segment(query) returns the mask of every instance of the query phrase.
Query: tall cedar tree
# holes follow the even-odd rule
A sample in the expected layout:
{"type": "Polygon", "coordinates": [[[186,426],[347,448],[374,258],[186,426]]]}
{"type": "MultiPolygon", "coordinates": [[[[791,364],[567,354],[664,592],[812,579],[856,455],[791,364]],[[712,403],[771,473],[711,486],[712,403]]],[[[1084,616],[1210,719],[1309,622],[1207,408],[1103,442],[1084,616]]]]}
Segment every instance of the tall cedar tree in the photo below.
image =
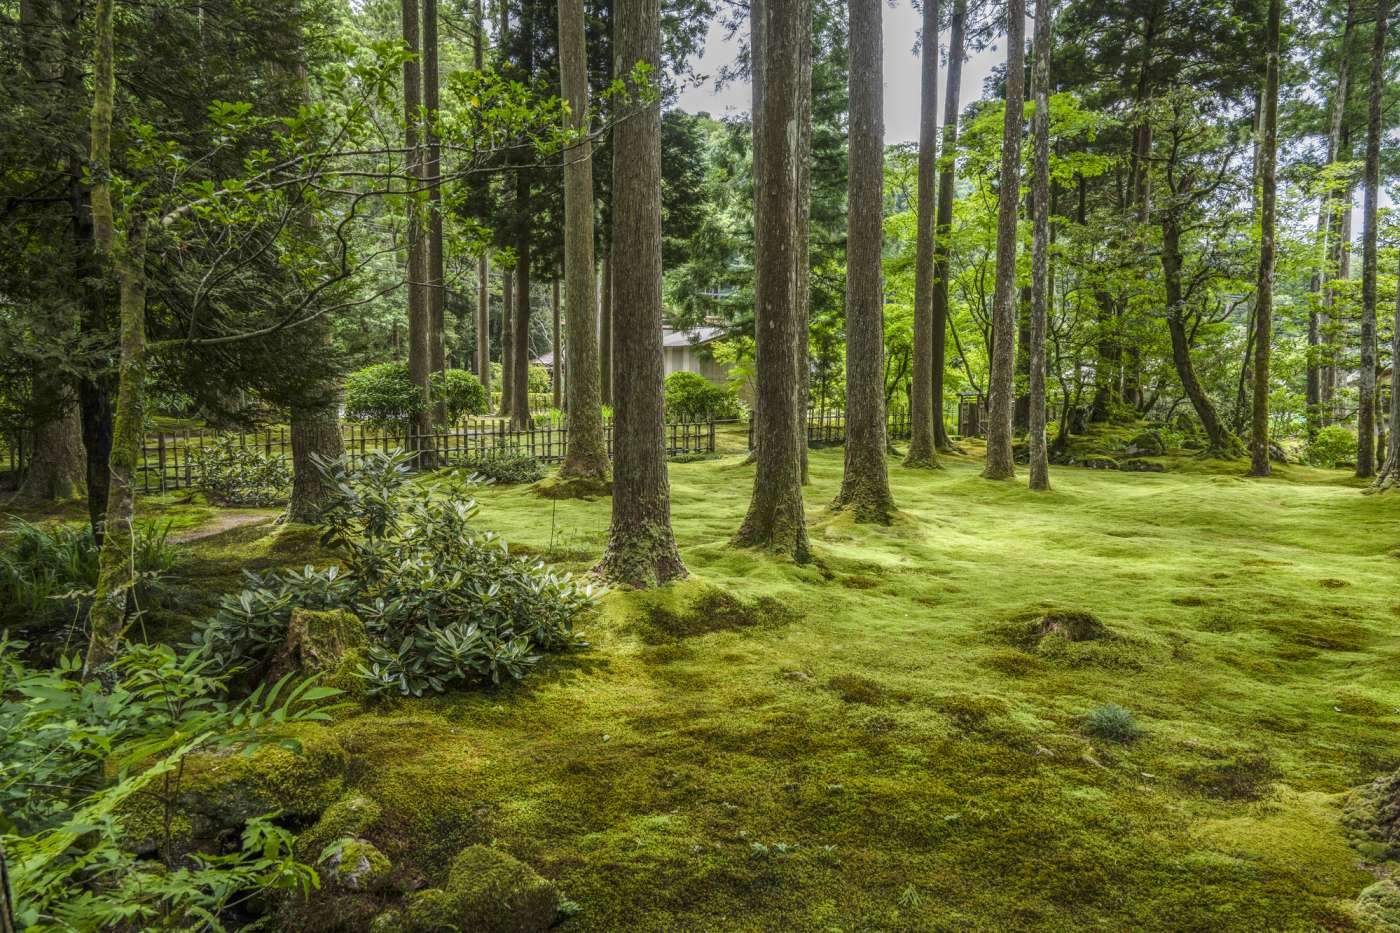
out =
{"type": "MultiPolygon", "coordinates": [[[[563,476],[601,480],[606,477],[609,466],[601,414],[601,383],[597,328],[597,302],[594,253],[594,197],[591,140],[584,134],[577,145],[564,151],[565,266],[568,346],[568,417],[567,452],[560,471],[563,476]]],[[[588,124],[588,92],[584,10],[582,0],[558,0],[561,90],[569,109],[567,118],[570,129],[585,130],[588,124]]],[[[561,361],[556,347],[555,367],[557,371],[561,361]]]]}
{"type": "Polygon", "coordinates": [[[938,450],[951,452],[954,448],[946,430],[942,414],[944,403],[944,375],[947,342],[952,221],[956,192],[956,156],[962,66],[965,53],[966,0],[955,0],[951,17],[949,50],[944,109],[944,121],[936,214],[930,329],[932,333],[931,376],[932,380],[931,405],[934,416],[935,443],[938,450]]]}
{"type": "Polygon", "coordinates": [[[552,334],[551,339],[551,350],[553,361],[551,372],[552,406],[557,411],[563,411],[563,348],[561,342],[561,322],[560,279],[557,271],[551,279],[552,334]]]}
{"type": "Polygon", "coordinates": [[[802,494],[802,453],[805,442],[800,382],[804,376],[799,344],[803,339],[800,279],[805,276],[804,253],[799,242],[801,185],[799,178],[801,136],[789,130],[800,117],[803,45],[810,45],[810,13],[803,9],[810,0],[789,3],[769,1],[753,5],[754,95],[758,106],[754,118],[756,351],[757,390],[755,410],[762,412],[760,439],[755,425],[755,476],[749,510],[733,541],[736,546],[766,548],[804,562],[810,559],[802,494]]]}
{"type": "Polygon", "coordinates": [[[1364,177],[1362,302],[1360,332],[1360,366],[1358,420],[1358,443],[1355,475],[1360,478],[1371,478],[1376,472],[1376,431],[1377,339],[1376,335],[1378,258],[1377,251],[1378,208],[1380,189],[1380,155],[1383,125],[1384,65],[1388,24],[1389,0],[1376,0],[1373,47],[1371,60],[1369,109],[1364,177]]]}
{"type": "Polygon", "coordinates": [[[1265,41],[1266,73],[1262,112],[1262,135],[1260,155],[1261,197],[1261,232],[1258,277],[1255,298],[1255,317],[1253,387],[1251,427],[1251,476],[1266,476],[1270,474],[1269,414],[1269,389],[1272,331],[1276,222],[1277,135],[1281,17],[1281,0],[1269,0],[1265,41]]]}
{"type": "Polygon", "coordinates": [[[935,228],[935,180],[940,6],[938,0],[924,0],[921,54],[920,132],[917,171],[917,222],[913,330],[913,367],[910,399],[911,439],[905,466],[930,468],[937,467],[935,423],[943,414],[933,409],[933,256],[935,228]]]}
{"type": "Polygon", "coordinates": [[[1020,151],[1024,96],[1024,0],[1008,0],[1007,67],[1005,82],[1005,111],[1002,142],[996,254],[996,275],[992,328],[993,344],[990,377],[990,404],[986,464],[982,475],[989,479],[1007,479],[1015,476],[1012,439],[1013,393],[1016,322],[1016,258],[1020,171],[1020,151]]]}
{"type": "MultiPolygon", "coordinates": [[[[422,65],[423,99],[427,122],[425,126],[424,174],[428,185],[425,230],[425,279],[424,284],[428,323],[427,331],[429,368],[431,373],[445,373],[445,337],[446,281],[444,267],[443,224],[441,179],[441,140],[437,129],[440,105],[440,85],[438,19],[438,0],[422,0],[422,65]]],[[[442,425],[446,420],[446,401],[439,401],[433,412],[434,421],[442,425]]]]}
{"type": "MultiPolygon", "coordinates": [[[[603,577],[614,582],[641,588],[661,585],[688,574],[678,552],[670,520],[669,484],[664,443],[662,317],[660,106],[650,99],[614,127],[613,193],[612,256],[618,260],[613,276],[617,371],[624,376],[615,383],[615,462],[611,525],[606,551],[598,569],[603,577]]],[[[629,76],[639,64],[648,68],[648,80],[655,82],[660,76],[660,13],[658,0],[617,0],[615,8],[615,74],[629,76]]]]}
{"type": "MultiPolygon", "coordinates": [[[[1333,282],[1350,278],[1350,250],[1353,189],[1352,180],[1341,181],[1338,190],[1330,191],[1328,199],[1327,243],[1323,276],[1322,318],[1325,340],[1323,346],[1319,391],[1320,421],[1327,423],[1337,420],[1338,356],[1337,333],[1340,328],[1338,291],[1333,282]]],[[[1351,77],[1357,18],[1357,0],[1347,0],[1337,84],[1332,102],[1328,165],[1351,160],[1351,135],[1346,120],[1354,86],[1351,77]]]]}
{"type": "MultiPolygon", "coordinates": [[[[477,261],[477,304],[475,325],[476,353],[476,371],[489,405],[492,392],[490,357],[490,327],[489,258],[484,251],[477,261]]],[[[472,35],[473,66],[478,72],[484,69],[485,24],[482,0],[473,0],[472,9],[473,24],[472,35]]]]}
{"type": "Polygon", "coordinates": [[[856,522],[890,523],[894,509],[888,482],[886,454],[887,446],[884,386],[883,284],[882,279],[884,148],[883,137],[883,80],[881,0],[849,0],[850,96],[847,268],[846,295],[846,437],[843,482],[832,508],[850,510],[856,522]]]}
{"type": "Polygon", "coordinates": [[[1050,62],[1054,14],[1054,0],[1038,0],[1035,19],[1033,84],[1035,101],[1032,126],[1034,167],[1031,197],[1033,232],[1030,339],[1028,358],[1030,370],[1028,426],[1030,488],[1036,491],[1050,489],[1046,430],[1047,326],[1050,297],[1049,240],[1050,198],[1049,133],[1050,62]]]}
{"type": "MultiPolygon", "coordinates": [[[[427,252],[425,215],[415,200],[410,199],[408,209],[407,244],[408,367],[411,380],[421,393],[424,403],[413,424],[414,446],[418,453],[420,467],[430,467],[432,414],[429,408],[431,360],[429,347],[430,316],[427,291],[427,252]]],[[[425,170],[420,133],[422,105],[422,78],[419,59],[420,33],[418,0],[402,0],[401,9],[403,42],[410,55],[403,63],[403,88],[405,127],[405,150],[410,177],[421,187],[425,170]]]]}
{"type": "MultiPolygon", "coordinates": [[[[1392,337],[1392,392],[1387,437],[1387,448],[1382,468],[1376,479],[1376,487],[1381,490],[1400,488],[1400,401],[1396,400],[1395,392],[1396,378],[1396,361],[1400,361],[1400,289],[1397,290],[1392,337]]],[[[1400,270],[1397,270],[1397,280],[1400,281],[1400,270]]]]}

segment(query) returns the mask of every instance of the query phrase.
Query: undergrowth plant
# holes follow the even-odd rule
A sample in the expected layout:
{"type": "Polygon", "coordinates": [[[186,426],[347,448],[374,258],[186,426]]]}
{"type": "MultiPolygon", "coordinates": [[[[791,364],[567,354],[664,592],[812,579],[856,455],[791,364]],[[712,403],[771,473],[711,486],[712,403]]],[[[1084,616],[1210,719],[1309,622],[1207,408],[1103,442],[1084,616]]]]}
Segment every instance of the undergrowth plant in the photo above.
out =
{"type": "Polygon", "coordinates": [[[335,492],[323,513],[323,543],[339,552],[344,570],[306,568],[299,573],[250,575],[243,593],[226,598],[215,615],[197,627],[195,643],[207,647],[224,666],[260,668],[283,639],[293,608],[349,609],[363,621],[372,640],[359,671],[372,692],[397,692],[408,696],[441,691],[455,683],[494,683],[523,677],[544,653],[581,644],[574,623],[597,602],[594,589],[540,563],[511,554],[502,539],[474,527],[477,504],[439,486],[414,484],[408,476],[412,455],[396,451],[372,454],[353,467],[347,457],[317,463],[335,492]]]}
{"type": "Polygon", "coordinates": [[[129,645],[110,667],[110,683],[81,678],[81,659],[67,656],[53,669],[31,669],[21,659],[25,645],[0,634],[0,692],[10,701],[0,705],[0,830],[13,889],[18,927],[25,930],[222,929],[220,916],[240,902],[280,889],[307,891],[319,884],[315,871],[293,858],[293,833],[273,823],[271,814],[249,822],[239,839],[222,852],[176,853],[170,828],[190,756],[224,749],[247,754],[271,740],[265,730],[274,725],[327,719],[332,709],[324,702],[339,692],[307,680],[295,686],[286,678],[239,701],[230,698],[207,650],[179,653],[163,645],[129,645]],[[155,857],[134,851],[129,823],[142,818],[143,825],[158,827],[155,857]]]}
{"type": "Polygon", "coordinates": [[[232,436],[220,435],[208,443],[194,450],[191,457],[197,486],[214,501],[222,505],[242,507],[272,506],[286,501],[292,480],[290,466],[281,457],[273,455],[255,445],[242,445],[232,436]]]}

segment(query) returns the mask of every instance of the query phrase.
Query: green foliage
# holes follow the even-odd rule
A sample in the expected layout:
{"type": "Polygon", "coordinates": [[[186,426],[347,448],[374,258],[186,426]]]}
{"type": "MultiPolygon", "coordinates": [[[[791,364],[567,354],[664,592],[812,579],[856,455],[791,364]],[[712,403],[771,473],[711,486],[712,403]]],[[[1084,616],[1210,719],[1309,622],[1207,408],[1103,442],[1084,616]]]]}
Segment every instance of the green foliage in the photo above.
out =
{"type": "Polygon", "coordinates": [[[413,486],[408,477],[409,454],[398,452],[373,454],[353,469],[346,457],[318,464],[337,491],[324,512],[324,542],[339,550],[346,570],[305,568],[301,573],[250,574],[244,592],[224,598],[215,616],[199,625],[195,639],[227,668],[263,665],[284,638],[293,608],[351,609],[363,620],[373,639],[361,672],[373,692],[391,691],[413,695],[441,691],[456,682],[491,683],[522,678],[546,651],[558,651],[580,643],[573,623],[597,601],[593,589],[526,559],[512,556],[498,537],[475,530],[476,504],[432,487],[413,486]]]}
{"type": "Polygon", "coordinates": [[[480,479],[504,485],[526,484],[536,482],[543,478],[545,471],[538,459],[528,453],[506,450],[483,457],[469,459],[463,463],[462,468],[480,479]]]}
{"type": "Polygon", "coordinates": [[[536,364],[530,364],[527,371],[528,391],[533,394],[543,394],[552,392],[552,378],[548,369],[542,365],[536,364]]]}
{"type": "MultiPolygon", "coordinates": [[[[90,605],[98,577],[98,550],[90,524],[42,526],[11,517],[0,543],[0,620],[19,622],[33,635],[51,632],[55,625],[80,623],[90,605]]],[[[153,592],[161,578],[175,562],[175,550],[168,540],[169,523],[137,527],[132,564],[136,573],[138,602],[153,592]]]]}
{"type": "Polygon", "coordinates": [[[33,670],[18,658],[24,644],[0,638],[0,692],[19,701],[0,704],[0,799],[5,817],[0,824],[14,887],[18,925],[28,930],[181,929],[219,925],[219,916],[233,901],[280,890],[308,890],[319,883],[314,870],[293,858],[293,834],[265,818],[253,818],[223,850],[179,853],[171,836],[176,801],[185,788],[187,760],[197,753],[240,748],[247,754],[267,740],[261,732],[275,723],[310,722],[329,718],[324,702],[336,692],[307,682],[289,689],[286,679],[239,702],[227,699],[224,680],[212,672],[212,661],[203,650],[180,654],[163,645],[131,645],[111,664],[111,684],[81,678],[78,658],[65,658],[55,670],[33,670]],[[154,857],[135,851],[133,825],[141,813],[155,818],[154,857]]]}
{"type": "Polygon", "coordinates": [[[192,450],[191,457],[197,486],[214,501],[223,505],[242,507],[272,506],[286,501],[292,480],[291,469],[288,462],[256,445],[242,445],[232,435],[221,435],[192,450]]]}
{"type": "Polygon", "coordinates": [[[444,404],[449,422],[454,423],[465,416],[485,414],[487,410],[487,402],[485,390],[475,375],[467,371],[458,369],[449,369],[442,373],[433,373],[431,377],[431,389],[435,400],[444,404]]]}
{"type": "Polygon", "coordinates": [[[419,388],[412,383],[406,363],[382,363],[369,366],[351,373],[345,381],[345,412],[348,419],[376,425],[401,425],[424,409],[425,401],[419,388]]]}
{"type": "Polygon", "coordinates": [[[670,418],[699,418],[711,416],[724,419],[737,417],[739,413],[738,402],[733,392],[716,385],[697,373],[686,371],[677,371],[666,377],[664,385],[665,409],[670,418]]]}
{"type": "Polygon", "coordinates": [[[1140,737],[1142,730],[1129,710],[1119,705],[1110,703],[1095,708],[1085,717],[1083,727],[1087,733],[1096,737],[1119,742],[1131,742],[1140,737]]]}
{"type": "Polygon", "coordinates": [[[1305,448],[1303,458],[1309,465],[1324,468],[1332,468],[1343,462],[1353,460],[1356,455],[1357,443],[1354,432],[1343,425],[1329,425],[1320,429],[1305,448]]]}

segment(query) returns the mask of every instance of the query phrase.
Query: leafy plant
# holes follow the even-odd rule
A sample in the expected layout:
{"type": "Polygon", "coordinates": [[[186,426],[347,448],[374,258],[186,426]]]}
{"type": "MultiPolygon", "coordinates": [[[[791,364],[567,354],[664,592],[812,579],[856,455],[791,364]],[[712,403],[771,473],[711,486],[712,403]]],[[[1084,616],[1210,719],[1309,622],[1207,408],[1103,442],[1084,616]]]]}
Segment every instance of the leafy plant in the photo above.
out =
{"type": "Polygon", "coordinates": [[[504,485],[532,483],[542,479],[544,475],[544,469],[536,458],[527,453],[512,451],[503,451],[483,457],[469,459],[463,462],[462,469],[468,471],[481,479],[504,485]]]}
{"type": "Polygon", "coordinates": [[[739,416],[739,409],[737,399],[733,391],[716,385],[697,373],[679,370],[667,376],[664,383],[665,408],[669,417],[699,418],[703,417],[732,418],[739,416]]]}
{"type": "Polygon", "coordinates": [[[1093,709],[1084,719],[1084,731],[1091,735],[1116,742],[1132,742],[1141,736],[1142,731],[1131,712],[1125,708],[1116,704],[1106,704],[1093,709]]]}
{"type": "Polygon", "coordinates": [[[461,369],[449,369],[442,373],[433,373],[431,377],[431,388],[434,400],[443,403],[449,421],[454,423],[465,416],[484,414],[487,410],[487,401],[485,389],[474,374],[461,369]]]}
{"type": "Polygon", "coordinates": [[[597,602],[594,590],[540,564],[510,554],[503,541],[474,527],[477,504],[436,487],[414,484],[407,473],[411,455],[396,451],[372,454],[356,467],[345,457],[317,463],[336,492],[323,513],[323,543],[339,551],[345,571],[305,569],[298,574],[251,575],[243,593],[225,598],[215,616],[200,625],[195,639],[226,667],[260,666],[282,640],[293,608],[345,608],[359,615],[373,638],[360,671],[373,692],[397,692],[408,696],[440,691],[456,683],[494,683],[523,677],[544,654],[581,643],[573,624],[597,602]]]}
{"type": "Polygon", "coordinates": [[[1304,459],[1308,464],[1316,467],[1329,468],[1335,467],[1340,463],[1355,459],[1357,442],[1353,431],[1342,425],[1330,425],[1320,429],[1304,449],[1304,459]]]}
{"type": "Polygon", "coordinates": [[[528,391],[533,394],[543,394],[552,392],[552,378],[549,371],[545,366],[538,364],[530,364],[527,371],[528,391]]]}
{"type": "Polygon", "coordinates": [[[269,453],[257,446],[241,445],[232,435],[220,435],[208,443],[194,450],[191,456],[197,485],[213,500],[219,504],[240,507],[272,506],[287,500],[292,479],[290,465],[280,457],[269,453]]]}
{"type": "Polygon", "coordinates": [[[181,654],[163,645],[129,645],[111,666],[111,684],[80,678],[81,660],[70,656],[52,670],[31,670],[19,659],[24,644],[0,635],[0,693],[19,701],[0,705],[0,827],[9,862],[21,929],[57,930],[222,928],[218,917],[234,903],[276,889],[306,890],[319,884],[314,870],[293,858],[293,834],[262,817],[248,822],[240,839],[226,850],[176,856],[170,837],[171,816],[182,789],[186,760],[195,753],[236,748],[248,753],[267,740],[263,729],[273,724],[324,720],[330,715],[324,701],[338,692],[307,681],[292,688],[286,679],[241,701],[231,701],[209,655],[203,649],[181,654]],[[134,851],[128,824],[140,814],[148,816],[142,824],[160,827],[155,858],[134,851]]]}
{"type": "Polygon", "coordinates": [[[383,363],[366,367],[349,374],[345,386],[345,414],[348,419],[379,425],[401,425],[424,409],[425,401],[422,393],[410,377],[406,363],[383,363]]]}

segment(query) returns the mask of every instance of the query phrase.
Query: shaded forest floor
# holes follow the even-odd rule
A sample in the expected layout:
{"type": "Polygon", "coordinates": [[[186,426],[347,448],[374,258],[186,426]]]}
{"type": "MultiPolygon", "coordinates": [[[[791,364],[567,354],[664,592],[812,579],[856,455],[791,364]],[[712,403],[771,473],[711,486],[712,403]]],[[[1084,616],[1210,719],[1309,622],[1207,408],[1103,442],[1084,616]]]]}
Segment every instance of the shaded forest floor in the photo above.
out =
{"type": "MultiPolygon", "coordinates": [[[[1362,929],[1352,904],[1373,880],[1340,823],[1345,791],[1400,766],[1400,496],[1364,497],[1342,472],[1289,467],[1261,482],[1228,472],[1133,474],[1053,467],[1050,495],[978,479],[975,459],[954,456],[935,474],[890,467],[901,518],[892,528],[858,527],[825,511],[840,482],[841,450],[813,451],[807,502],[819,564],[800,568],[725,546],[746,508],[753,470],[737,457],[671,466],[674,523],[692,579],[657,593],[612,592],[585,628],[591,648],[548,659],[526,682],[494,690],[377,704],[328,727],[350,758],[347,783],[383,808],[372,836],[407,883],[433,884],[463,845],[488,842],[532,864],[581,909],[561,930],[1362,929]],[[1143,733],[1131,743],[1091,737],[1084,717],[1107,703],[1129,709],[1143,733]],[[1086,612],[1105,625],[1104,637],[1075,642],[1044,629],[1086,612]]],[[[586,572],[602,550],[610,503],[541,499],[527,487],[484,487],[478,525],[563,568],[586,572]]],[[[312,531],[265,522],[186,541],[181,568],[196,590],[233,589],[241,569],[319,561],[312,531]]],[[[181,505],[181,526],[220,519],[181,505]]]]}

